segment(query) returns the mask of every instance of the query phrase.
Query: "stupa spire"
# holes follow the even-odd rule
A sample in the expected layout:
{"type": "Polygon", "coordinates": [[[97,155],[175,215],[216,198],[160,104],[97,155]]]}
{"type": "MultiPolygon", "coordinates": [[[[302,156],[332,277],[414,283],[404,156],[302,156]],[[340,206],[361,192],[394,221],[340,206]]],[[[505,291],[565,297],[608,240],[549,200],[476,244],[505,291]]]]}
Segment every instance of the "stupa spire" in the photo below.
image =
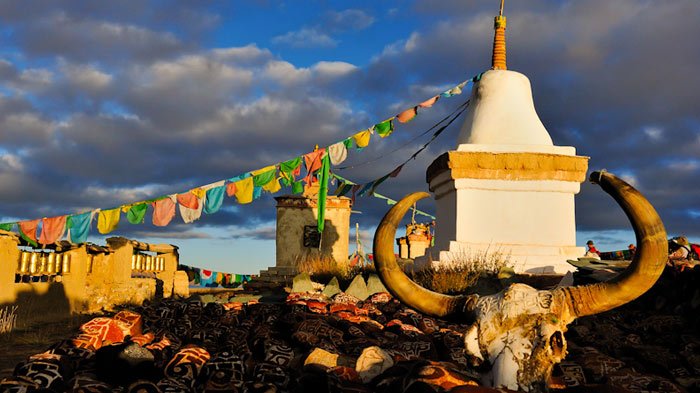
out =
{"type": "Polygon", "coordinates": [[[505,39],[506,21],[506,17],[503,16],[504,0],[501,0],[499,15],[495,17],[494,22],[494,31],[495,29],[493,46],[492,65],[492,69],[497,70],[507,70],[506,61],[506,44],[505,39]]]}

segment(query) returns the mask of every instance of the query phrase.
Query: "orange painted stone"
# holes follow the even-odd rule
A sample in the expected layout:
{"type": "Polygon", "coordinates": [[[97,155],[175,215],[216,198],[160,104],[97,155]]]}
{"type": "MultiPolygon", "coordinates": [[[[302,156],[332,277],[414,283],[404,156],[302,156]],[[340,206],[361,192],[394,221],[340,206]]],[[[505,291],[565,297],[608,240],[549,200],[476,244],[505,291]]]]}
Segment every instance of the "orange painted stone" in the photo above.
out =
{"type": "Polygon", "coordinates": [[[124,322],[123,324],[119,324],[120,327],[125,328],[124,335],[136,336],[142,334],[143,319],[141,315],[137,313],[124,310],[126,311],[121,311],[112,318],[116,321],[124,322]]]}

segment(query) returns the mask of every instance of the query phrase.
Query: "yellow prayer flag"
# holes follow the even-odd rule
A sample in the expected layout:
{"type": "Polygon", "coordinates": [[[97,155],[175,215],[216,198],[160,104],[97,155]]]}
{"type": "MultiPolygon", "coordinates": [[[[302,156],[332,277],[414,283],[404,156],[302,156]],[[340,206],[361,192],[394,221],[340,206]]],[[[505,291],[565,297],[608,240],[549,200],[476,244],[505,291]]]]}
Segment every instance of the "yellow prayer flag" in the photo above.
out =
{"type": "Polygon", "coordinates": [[[280,180],[279,178],[273,178],[270,182],[263,186],[262,185],[263,190],[264,190],[271,193],[275,193],[281,189],[280,180]]]}
{"type": "Polygon", "coordinates": [[[99,233],[103,234],[107,234],[111,232],[117,228],[120,218],[121,208],[116,208],[109,210],[102,210],[99,212],[97,226],[99,233]]]}
{"type": "Polygon", "coordinates": [[[353,138],[357,147],[359,148],[363,148],[367,146],[368,146],[370,139],[371,133],[369,129],[368,129],[354,135],[353,138]]]}
{"type": "Polygon", "coordinates": [[[235,182],[236,190],[234,195],[237,199],[238,203],[243,204],[249,203],[253,201],[253,197],[254,185],[252,177],[248,177],[237,182],[235,182]]]}
{"type": "Polygon", "coordinates": [[[190,192],[195,195],[198,199],[203,199],[206,194],[206,190],[205,190],[202,188],[193,188],[195,189],[191,189],[190,192]]]}
{"type": "Polygon", "coordinates": [[[256,176],[261,174],[275,169],[276,167],[275,165],[271,165],[251,172],[252,177],[253,176],[256,176]]]}

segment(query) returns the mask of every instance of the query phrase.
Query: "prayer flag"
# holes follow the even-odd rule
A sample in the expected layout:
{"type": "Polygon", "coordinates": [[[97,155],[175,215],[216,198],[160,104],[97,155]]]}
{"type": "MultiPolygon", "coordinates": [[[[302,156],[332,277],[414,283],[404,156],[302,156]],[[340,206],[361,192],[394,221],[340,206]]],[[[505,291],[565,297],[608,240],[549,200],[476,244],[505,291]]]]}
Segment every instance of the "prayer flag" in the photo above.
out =
{"type": "Polygon", "coordinates": [[[366,147],[369,143],[371,134],[371,131],[368,129],[354,135],[353,138],[355,143],[358,148],[362,148],[366,147]]]}
{"type": "Polygon", "coordinates": [[[127,212],[127,219],[129,223],[134,224],[141,224],[144,222],[144,218],[147,211],[148,203],[140,203],[131,206],[127,212]]]}
{"type": "Polygon", "coordinates": [[[120,218],[121,208],[114,208],[116,209],[101,210],[98,215],[98,221],[97,225],[98,231],[102,234],[107,234],[113,231],[117,228],[120,218]]]}
{"type": "Polygon", "coordinates": [[[92,220],[94,216],[94,211],[90,211],[81,214],[69,216],[67,220],[66,226],[70,228],[69,230],[70,240],[73,243],[85,243],[88,237],[91,225],[92,220]]]}
{"type": "Polygon", "coordinates": [[[320,185],[318,196],[318,200],[317,207],[318,205],[317,222],[318,230],[321,234],[323,232],[325,224],[325,211],[328,187],[329,174],[330,162],[329,155],[323,155],[322,161],[320,185]]]}
{"type": "Polygon", "coordinates": [[[401,113],[396,117],[399,122],[402,123],[406,123],[412,120],[417,114],[417,107],[413,107],[413,108],[407,110],[401,113]]]}
{"type": "Polygon", "coordinates": [[[339,142],[328,147],[328,151],[330,156],[330,161],[332,165],[338,165],[342,163],[347,157],[347,148],[343,142],[339,142]]]}
{"type": "Polygon", "coordinates": [[[374,129],[380,136],[380,137],[384,138],[390,135],[393,131],[393,119],[395,118],[391,118],[375,125],[374,129]]]}
{"type": "Polygon", "coordinates": [[[227,187],[224,186],[222,181],[220,186],[215,187],[211,188],[206,191],[206,201],[204,211],[207,214],[213,214],[219,210],[223,202],[223,198],[224,194],[227,190],[227,187]]]}
{"type": "Polygon", "coordinates": [[[175,215],[176,196],[172,195],[161,199],[160,199],[152,203],[154,209],[152,219],[152,223],[156,226],[167,226],[175,215]]]}
{"type": "Polygon", "coordinates": [[[36,234],[39,223],[39,219],[31,220],[17,222],[20,236],[21,237],[30,244],[35,247],[38,247],[37,241],[36,234]]]}
{"type": "Polygon", "coordinates": [[[42,229],[39,238],[39,243],[45,245],[54,243],[59,240],[63,235],[65,231],[66,226],[66,222],[67,216],[58,216],[60,217],[44,218],[42,220],[42,229]]]}

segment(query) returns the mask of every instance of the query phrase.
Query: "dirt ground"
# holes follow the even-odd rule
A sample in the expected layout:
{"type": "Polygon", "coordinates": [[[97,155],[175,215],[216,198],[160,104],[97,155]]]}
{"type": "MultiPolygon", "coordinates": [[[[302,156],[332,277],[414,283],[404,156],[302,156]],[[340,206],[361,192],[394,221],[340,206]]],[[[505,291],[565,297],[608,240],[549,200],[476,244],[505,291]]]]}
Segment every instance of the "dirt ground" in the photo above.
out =
{"type": "Polygon", "coordinates": [[[80,325],[95,317],[97,315],[73,315],[51,321],[45,321],[32,323],[28,323],[24,326],[15,327],[10,333],[0,334],[0,346],[3,350],[0,356],[0,380],[11,375],[16,365],[26,360],[28,356],[43,352],[51,345],[65,338],[74,336],[78,333],[80,325]]]}

